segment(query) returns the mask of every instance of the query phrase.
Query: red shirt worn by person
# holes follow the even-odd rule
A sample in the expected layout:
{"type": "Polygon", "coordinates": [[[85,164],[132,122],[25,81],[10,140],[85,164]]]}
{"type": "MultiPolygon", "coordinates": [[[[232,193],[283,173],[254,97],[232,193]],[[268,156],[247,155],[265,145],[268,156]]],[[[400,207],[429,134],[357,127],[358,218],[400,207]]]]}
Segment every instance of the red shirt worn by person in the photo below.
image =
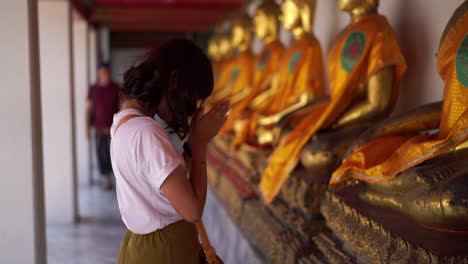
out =
{"type": "Polygon", "coordinates": [[[108,129],[112,126],[113,118],[114,114],[118,112],[119,108],[119,93],[120,87],[112,82],[107,85],[103,86],[96,84],[90,87],[87,98],[93,102],[94,108],[94,127],[98,130],[108,129]]]}

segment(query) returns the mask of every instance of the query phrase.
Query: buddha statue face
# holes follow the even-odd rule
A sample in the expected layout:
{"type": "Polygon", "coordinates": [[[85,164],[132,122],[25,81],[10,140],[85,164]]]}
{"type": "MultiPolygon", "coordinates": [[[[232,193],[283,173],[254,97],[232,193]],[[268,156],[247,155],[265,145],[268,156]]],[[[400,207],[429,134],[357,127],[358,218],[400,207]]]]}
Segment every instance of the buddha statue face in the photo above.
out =
{"type": "Polygon", "coordinates": [[[376,9],[378,6],[378,0],[337,0],[338,5],[340,10],[347,12],[352,12],[359,9],[360,10],[367,10],[376,9]]]}
{"type": "Polygon", "coordinates": [[[231,43],[230,36],[226,35],[223,35],[219,37],[218,44],[218,50],[219,58],[221,59],[225,59],[230,57],[232,53],[232,48],[231,43]]]}
{"type": "Polygon", "coordinates": [[[299,8],[295,0],[286,0],[282,3],[281,8],[281,14],[280,19],[283,25],[287,30],[291,30],[301,25],[301,20],[299,12],[299,8]]]}
{"type": "Polygon", "coordinates": [[[219,60],[219,41],[217,37],[216,36],[212,36],[214,37],[211,37],[208,43],[208,48],[207,53],[211,60],[215,61],[219,60]]]}
{"type": "Polygon", "coordinates": [[[316,2],[315,0],[284,0],[281,6],[281,12],[280,19],[282,23],[286,30],[293,32],[296,38],[304,32],[312,33],[312,23],[315,10],[316,2]]]}
{"type": "Polygon", "coordinates": [[[269,43],[274,40],[278,38],[278,21],[280,13],[280,10],[278,5],[272,1],[271,2],[263,3],[257,8],[254,18],[254,29],[256,37],[261,40],[265,43],[269,43]]]}
{"type": "Polygon", "coordinates": [[[252,26],[251,19],[247,16],[249,15],[242,14],[240,17],[233,21],[232,29],[231,34],[231,41],[232,47],[238,50],[239,51],[244,51],[250,48],[251,42],[252,26]]]}

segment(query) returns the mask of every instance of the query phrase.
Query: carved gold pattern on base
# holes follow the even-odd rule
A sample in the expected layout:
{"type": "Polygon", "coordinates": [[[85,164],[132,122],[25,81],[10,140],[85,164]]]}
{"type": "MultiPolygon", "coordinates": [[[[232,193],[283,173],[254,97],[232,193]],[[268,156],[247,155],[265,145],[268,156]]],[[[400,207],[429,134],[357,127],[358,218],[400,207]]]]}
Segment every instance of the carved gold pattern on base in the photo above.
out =
{"type": "Polygon", "coordinates": [[[229,180],[222,176],[219,177],[219,181],[215,191],[218,197],[224,204],[226,209],[235,222],[240,222],[241,214],[243,213],[244,201],[238,194],[236,189],[229,180]]]}
{"type": "Polygon", "coordinates": [[[348,244],[352,249],[355,252],[370,263],[387,263],[391,264],[416,263],[422,263],[433,264],[437,263],[458,264],[468,264],[468,257],[460,256],[438,256],[420,247],[413,245],[401,237],[391,233],[377,222],[362,215],[355,209],[349,206],[335,195],[327,191],[326,197],[321,207],[322,212],[327,221],[327,225],[332,229],[337,236],[348,244]]]}
{"type": "Polygon", "coordinates": [[[295,238],[291,236],[289,232],[270,216],[259,201],[249,201],[245,206],[244,214],[241,221],[241,225],[251,237],[254,243],[266,257],[269,263],[295,263],[296,253],[293,248],[294,243],[298,248],[300,243],[295,238]],[[288,245],[284,240],[288,241],[292,245],[288,245]]]}
{"type": "Polygon", "coordinates": [[[320,214],[320,205],[323,200],[325,192],[328,188],[328,184],[312,183],[307,183],[305,180],[295,176],[293,171],[293,174],[282,187],[279,196],[284,200],[301,211],[305,215],[316,214],[320,214]]]}
{"type": "Polygon", "coordinates": [[[324,262],[314,255],[312,253],[311,255],[303,258],[299,259],[297,263],[300,264],[325,264],[325,262],[324,262]]]}
{"type": "MultiPolygon", "coordinates": [[[[320,263],[316,254],[321,254],[310,238],[325,228],[323,218],[312,216],[305,217],[298,209],[293,209],[288,205],[284,203],[275,207],[266,208],[263,203],[255,198],[245,194],[249,187],[240,183],[246,179],[244,173],[249,173],[238,158],[223,150],[223,143],[218,140],[210,145],[207,157],[208,163],[208,180],[217,196],[240,229],[240,230],[269,263],[299,263],[299,259],[304,263],[320,263]],[[275,215],[285,216],[288,221],[283,221],[275,215]]],[[[304,185],[301,190],[306,191],[304,185]]]]}
{"type": "Polygon", "coordinates": [[[334,263],[351,264],[356,263],[351,256],[344,252],[340,245],[339,245],[330,237],[331,233],[320,233],[312,239],[318,247],[326,257],[328,263],[334,263]]]}
{"type": "Polygon", "coordinates": [[[299,235],[303,241],[311,241],[311,238],[319,232],[326,229],[325,222],[321,215],[309,215],[305,216],[296,210],[287,206],[283,201],[277,199],[267,207],[272,216],[284,226],[293,232],[299,235]]]}

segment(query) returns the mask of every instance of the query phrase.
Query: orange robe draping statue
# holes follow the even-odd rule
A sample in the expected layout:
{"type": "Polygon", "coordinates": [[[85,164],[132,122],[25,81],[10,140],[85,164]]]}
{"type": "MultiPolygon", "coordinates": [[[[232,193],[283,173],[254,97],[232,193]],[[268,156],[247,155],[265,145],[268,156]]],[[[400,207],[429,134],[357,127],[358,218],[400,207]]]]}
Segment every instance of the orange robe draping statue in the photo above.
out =
{"type": "Polygon", "coordinates": [[[212,95],[214,95],[220,90],[221,90],[229,79],[231,63],[233,59],[233,55],[232,54],[234,50],[231,43],[231,38],[230,34],[220,33],[210,40],[208,48],[208,52],[211,53],[213,73],[214,85],[212,95]]]}
{"type": "Polygon", "coordinates": [[[212,94],[214,94],[218,91],[223,88],[226,83],[229,79],[230,73],[231,73],[231,69],[232,59],[225,59],[218,62],[216,62],[212,65],[213,67],[213,73],[214,83],[213,90],[212,94]]]}
{"type": "Polygon", "coordinates": [[[253,73],[253,69],[255,61],[255,57],[249,49],[239,54],[230,61],[226,62],[222,69],[218,78],[217,83],[215,83],[214,90],[216,90],[212,92],[212,97],[216,98],[214,102],[215,104],[218,100],[225,99],[229,99],[234,96],[240,92],[244,89],[250,89],[252,84],[254,75],[253,73]],[[224,96],[220,96],[221,93],[224,96]]]}
{"type": "Polygon", "coordinates": [[[450,149],[468,138],[468,11],[448,33],[441,43],[437,56],[437,69],[445,84],[442,112],[438,133],[432,135],[428,134],[416,134],[385,136],[374,140],[360,147],[353,152],[333,174],[330,184],[335,185],[350,177],[373,183],[392,180],[398,173],[417,165],[450,149]]]}
{"type": "Polygon", "coordinates": [[[330,101],[319,105],[288,134],[282,139],[279,145],[273,152],[268,165],[261,179],[260,188],[266,203],[270,203],[278,193],[283,184],[297,164],[302,148],[317,131],[331,126],[352,104],[359,89],[368,82],[369,78],[385,67],[394,66],[392,98],[395,103],[400,78],[406,69],[406,64],[394,32],[384,16],[376,14],[370,14],[345,29],[338,38],[328,56],[328,71],[330,82],[330,101]]]}
{"type": "Polygon", "coordinates": [[[257,57],[254,67],[254,80],[252,89],[246,97],[237,103],[232,105],[230,111],[229,118],[223,127],[220,133],[224,133],[233,130],[234,122],[241,117],[243,113],[258,94],[262,92],[270,86],[264,85],[269,81],[276,70],[280,62],[280,59],[284,52],[284,45],[278,40],[276,40],[266,45],[265,45],[257,57]]]}
{"type": "Polygon", "coordinates": [[[263,107],[254,112],[245,125],[241,133],[237,135],[232,146],[234,149],[242,143],[247,142],[256,136],[256,132],[258,125],[258,119],[259,115],[273,115],[280,112],[295,103],[300,95],[306,93],[308,88],[314,99],[325,95],[325,85],[322,60],[322,54],[320,45],[317,39],[311,35],[308,34],[295,41],[293,45],[286,51],[278,66],[279,68],[279,85],[275,93],[269,100],[265,102],[263,107]]]}
{"type": "Polygon", "coordinates": [[[229,64],[230,62],[231,61],[228,60],[224,61],[212,62],[213,76],[213,80],[214,84],[213,87],[212,94],[216,93],[224,84],[228,78],[227,77],[229,74],[229,64]]]}
{"type": "Polygon", "coordinates": [[[226,82],[225,87],[230,90],[229,95],[231,97],[242,91],[244,89],[249,89],[252,85],[254,76],[253,72],[255,61],[255,57],[253,53],[249,50],[242,52],[235,57],[231,63],[230,68],[229,66],[230,73],[226,82]]]}

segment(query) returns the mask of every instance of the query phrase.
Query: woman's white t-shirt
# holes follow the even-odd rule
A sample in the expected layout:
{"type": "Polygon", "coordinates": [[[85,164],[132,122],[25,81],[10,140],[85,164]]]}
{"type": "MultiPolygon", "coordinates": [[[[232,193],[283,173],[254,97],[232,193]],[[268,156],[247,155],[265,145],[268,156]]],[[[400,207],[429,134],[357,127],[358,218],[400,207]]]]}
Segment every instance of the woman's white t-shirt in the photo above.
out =
{"type": "Polygon", "coordinates": [[[160,188],[167,177],[180,165],[185,166],[183,157],[175,148],[164,128],[152,118],[145,115],[136,109],[126,109],[114,115],[113,123],[111,129],[111,161],[116,180],[116,188],[119,207],[123,221],[129,230],[138,234],[150,233],[182,219],[165,196],[160,188]],[[116,127],[122,118],[131,114],[141,115],[127,121],[121,125],[115,134],[116,127]]]}

